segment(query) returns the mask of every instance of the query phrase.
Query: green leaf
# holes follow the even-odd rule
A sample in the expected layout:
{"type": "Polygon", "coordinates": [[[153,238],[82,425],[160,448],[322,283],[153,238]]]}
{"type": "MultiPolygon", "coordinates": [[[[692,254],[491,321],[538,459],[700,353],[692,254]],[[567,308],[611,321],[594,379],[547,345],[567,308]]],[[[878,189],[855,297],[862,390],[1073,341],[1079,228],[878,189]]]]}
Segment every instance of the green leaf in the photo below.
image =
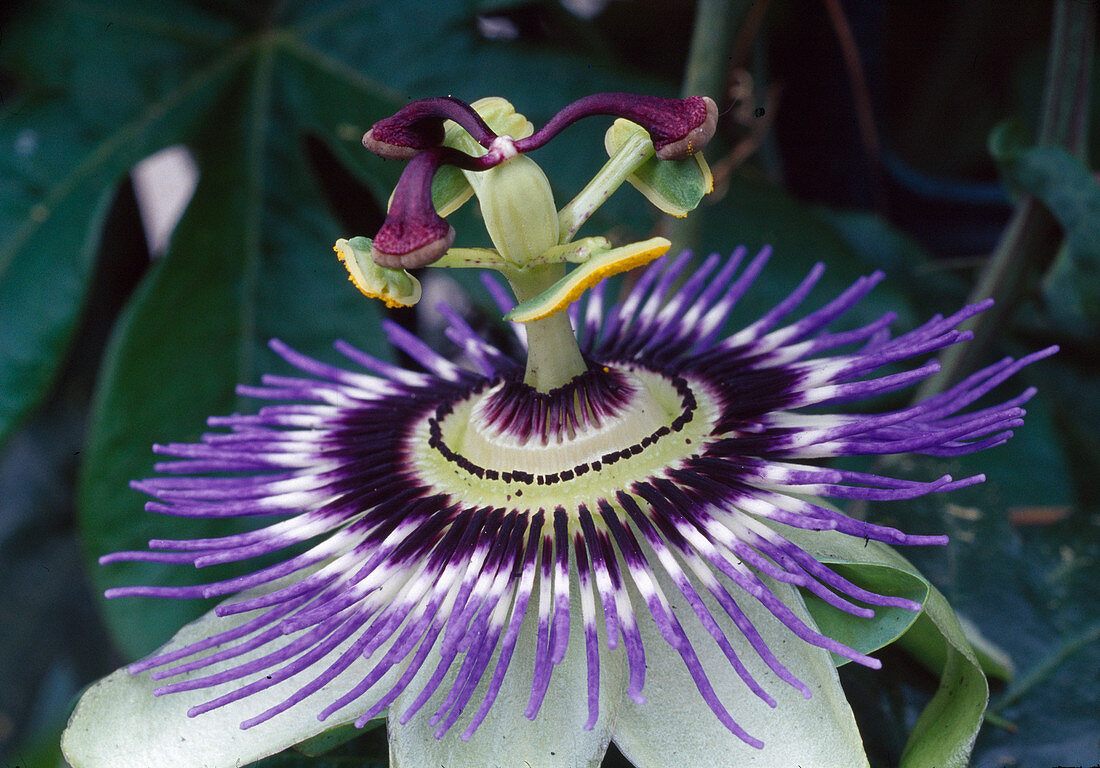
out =
{"type": "MultiPolygon", "coordinates": [[[[80,483],[80,526],[88,556],[144,547],[149,537],[208,537],[230,532],[234,523],[156,518],[141,511],[142,498],[127,482],[152,474],[151,443],[196,440],[206,416],[257,405],[236,400],[234,385],[257,382],[263,371],[291,372],[263,346],[273,335],[308,353],[335,359],[329,344],[341,336],[377,354],[389,354],[377,328],[378,310],[357,296],[330,250],[344,232],[329,216],[302,151],[306,136],[319,139],[364,182],[377,202],[385,201],[402,167],[363,151],[359,139],[371,123],[393,112],[408,96],[452,91],[456,76],[452,65],[480,43],[472,8],[463,0],[446,0],[414,19],[398,4],[360,5],[334,0],[272,6],[220,4],[213,8],[175,2],[151,6],[138,0],[59,1],[30,4],[5,28],[0,64],[13,73],[23,91],[0,114],[0,398],[0,438],[46,393],[76,326],[94,262],[104,210],[120,177],[138,160],[167,145],[183,143],[197,156],[200,184],[164,260],[154,265],[116,328],[100,378],[80,483]]],[[[651,90],[612,70],[595,72],[564,50],[500,44],[484,50],[485,67],[462,79],[467,99],[501,91],[520,94],[522,107],[541,119],[588,90],[651,90]],[[533,77],[546,87],[529,89],[533,77]]],[[[104,614],[119,646],[130,657],[148,651],[203,607],[186,601],[127,600],[108,603],[104,614]]],[[[91,569],[98,587],[192,582],[196,576],[182,569],[135,563],[91,569]]],[[[599,144],[548,148],[541,154],[566,171],[553,181],[570,186],[598,166],[599,144]]],[[[475,213],[463,212],[464,237],[484,237],[475,213]]],[[[617,212],[605,220],[639,221],[617,212]]],[[[215,580],[227,572],[214,569],[202,576],[215,580]]]]}
{"type": "Polygon", "coordinates": [[[226,87],[229,72],[240,61],[240,51],[207,49],[188,51],[171,40],[158,47],[138,44],[144,33],[122,12],[111,15],[118,22],[94,58],[81,59],[67,40],[61,52],[41,53],[42,34],[100,34],[104,22],[68,4],[40,3],[11,24],[0,51],[0,66],[24,69],[28,81],[23,94],[0,115],[0,329],[0,442],[47,393],[72,339],[91,278],[104,218],[119,179],[140,159],[183,138],[226,87]],[[53,98],[48,88],[63,78],[71,88],[65,101],[53,98]],[[188,73],[177,65],[185,61],[202,62],[202,66],[188,73]],[[98,78],[109,79],[113,87],[103,90],[98,78]],[[170,60],[169,75],[158,75],[170,60]]]}
{"type": "Polygon", "coordinates": [[[1100,184],[1080,159],[1064,149],[1052,146],[1027,146],[1025,135],[1017,123],[1010,121],[998,126],[990,135],[990,151],[1000,163],[1002,172],[1011,185],[1041,200],[1065,230],[1065,243],[1044,277],[1042,286],[1048,309],[1066,327],[1079,328],[1083,322],[1093,326],[1100,321],[1100,184]]]}
{"type": "MultiPolygon", "coordinates": [[[[1082,320],[1087,321],[1092,328],[1100,319],[1100,244],[1095,240],[1089,239],[1100,235],[1100,226],[1095,226],[1095,219],[1092,225],[1076,229],[1070,233],[1043,279],[1041,286],[1047,309],[1066,328],[1087,332],[1081,325],[1082,320]]],[[[1090,215],[1100,215],[1099,203],[1090,215]]]]}
{"type": "Polygon", "coordinates": [[[902,556],[885,544],[870,542],[833,532],[808,532],[783,526],[783,535],[860,586],[889,594],[899,594],[889,589],[901,589],[900,595],[914,599],[923,592],[923,609],[918,615],[908,612],[910,620],[876,607],[876,618],[870,621],[850,617],[845,623],[834,609],[822,610],[822,603],[806,603],[826,634],[866,652],[899,637],[900,644],[919,658],[929,660],[942,659],[942,669],[939,689],[920,717],[908,740],[901,762],[901,768],[962,768],[966,766],[988,702],[988,683],[954,612],[944,597],[902,556]],[[860,623],[865,627],[866,637],[860,637],[860,623]],[[829,624],[821,624],[822,615],[829,624]]]}
{"type": "MultiPolygon", "coordinates": [[[[217,11],[171,1],[154,6],[135,0],[66,2],[27,3],[5,26],[0,66],[13,73],[24,91],[0,113],[0,328],[0,441],[48,391],[72,337],[89,286],[104,210],[118,181],[138,160],[172,143],[192,144],[203,125],[223,124],[213,105],[256,47],[275,44],[283,54],[274,68],[287,75],[293,92],[290,134],[279,138],[286,146],[313,132],[365,181],[378,201],[386,199],[401,168],[365,153],[358,140],[370,124],[401,104],[405,94],[430,95],[453,90],[457,76],[449,65],[480,42],[471,6],[461,0],[436,3],[432,13],[411,18],[399,4],[368,6],[336,1],[280,4],[278,19],[262,6],[222,4],[217,11]]],[[[503,88],[524,95],[524,104],[543,116],[587,90],[645,90],[614,72],[593,72],[584,62],[560,52],[530,51],[519,45],[495,45],[485,55],[480,80],[463,73],[469,99],[503,88]],[[541,72],[539,90],[526,88],[532,71],[541,72]]],[[[548,152],[559,161],[570,154],[565,146],[548,152]]],[[[369,233],[334,232],[326,238],[369,233]]]]}
{"type": "MultiPolygon", "coordinates": [[[[151,5],[134,0],[35,4],[5,30],[4,64],[19,74],[26,95],[0,118],[0,132],[15,148],[28,146],[27,128],[41,131],[42,151],[0,178],[0,215],[17,226],[0,228],[0,274],[0,431],[29,409],[47,387],[74,328],[93,263],[102,210],[118,178],[138,159],[168,144],[183,143],[196,155],[199,186],[163,260],[153,265],[116,328],[100,375],[79,490],[81,536],[90,558],[118,550],[143,549],[150,538],[190,538],[230,534],[238,522],[160,518],[141,512],[142,499],[127,483],[153,473],[151,443],[196,441],[207,416],[258,407],[234,396],[236,383],[257,384],[263,372],[292,373],[265,346],[271,337],[338,364],[330,342],[341,337],[379,356],[390,353],[377,327],[380,311],[358,295],[330,249],[337,238],[364,233],[344,232],[328,212],[303,150],[307,136],[321,141],[366,185],[377,204],[386,200],[403,166],[369,155],[359,140],[372,123],[396,110],[408,96],[453,91],[456,75],[452,65],[480,43],[473,10],[464,0],[447,0],[413,19],[400,4],[363,5],[335,0],[264,5],[151,5]],[[39,198],[52,193],[48,228],[35,220],[39,198]]],[[[462,81],[466,99],[511,90],[540,119],[589,90],[650,90],[613,71],[597,72],[563,50],[500,44],[484,49],[484,67],[462,81]]],[[[122,600],[105,603],[104,615],[119,647],[131,658],[150,650],[204,607],[189,601],[122,600]]],[[[195,572],[146,562],[91,569],[96,586],[194,583],[195,572]]],[[[599,166],[600,146],[597,142],[545,149],[541,154],[565,170],[554,182],[572,185],[599,166]]],[[[465,238],[485,238],[475,211],[456,216],[465,238]]],[[[199,578],[216,581],[231,571],[215,567],[199,578]]],[[[23,162],[17,151],[0,162],[23,162]]]]}
{"type": "MultiPolygon", "coordinates": [[[[952,311],[965,303],[969,287],[960,274],[937,263],[920,245],[881,216],[863,211],[815,207],[812,211],[814,217],[826,223],[844,242],[858,259],[868,266],[881,269],[888,274],[887,282],[892,287],[906,287],[908,295],[918,297],[922,315],[926,315],[936,311],[952,311]]],[[[902,317],[902,322],[909,324],[922,320],[923,316],[902,317]]]]}
{"type": "MultiPolygon", "coordinates": [[[[139,548],[152,536],[219,536],[239,528],[240,520],[160,520],[140,512],[141,496],[127,487],[128,480],[152,474],[151,443],[195,440],[207,416],[256,407],[234,397],[235,383],[257,383],[264,370],[290,372],[265,346],[275,336],[307,354],[332,358],[331,341],[341,337],[384,356],[383,341],[371,330],[378,322],[377,309],[354,290],[330,247],[339,229],[325,214],[295,138],[299,129],[283,116],[298,114],[293,81],[277,74],[276,65],[286,53],[271,42],[255,49],[216,113],[222,118],[196,139],[195,149],[202,171],[195,195],[174,236],[169,252],[145,280],[116,332],[103,371],[80,488],[81,520],[87,545],[93,553],[139,548]]],[[[202,611],[201,603],[121,600],[106,603],[106,617],[127,654],[137,656],[160,644],[171,628],[202,611]]],[[[92,571],[99,587],[141,583],[164,584],[193,583],[195,575],[182,569],[144,563],[130,563],[92,571]]],[[[390,106],[374,100],[379,113],[390,106]]]]}
{"type": "MultiPolygon", "coordinates": [[[[702,206],[701,252],[727,255],[743,244],[751,257],[764,247],[772,248],[771,262],[737,306],[727,327],[733,331],[771,309],[789,293],[817,262],[825,263],[826,270],[805,306],[807,311],[836,296],[860,277],[880,267],[890,275],[895,271],[892,266],[863,258],[830,223],[821,220],[814,212],[779,189],[745,170],[732,175],[721,199],[713,195],[702,206]]],[[[833,324],[837,328],[849,328],[875,320],[887,311],[899,315],[898,327],[912,327],[934,310],[915,311],[915,301],[904,289],[905,281],[888,278],[833,324]]],[[[952,306],[942,310],[953,311],[958,307],[952,306]]]]}

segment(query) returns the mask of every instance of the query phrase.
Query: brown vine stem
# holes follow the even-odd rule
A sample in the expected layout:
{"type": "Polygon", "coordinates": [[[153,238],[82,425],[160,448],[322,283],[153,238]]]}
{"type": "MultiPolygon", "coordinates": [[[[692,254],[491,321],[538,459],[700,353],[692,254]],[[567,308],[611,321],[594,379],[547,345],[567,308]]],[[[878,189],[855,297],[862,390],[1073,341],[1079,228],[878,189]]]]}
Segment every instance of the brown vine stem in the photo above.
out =
{"type": "MultiPolygon", "coordinates": [[[[937,375],[926,380],[917,393],[917,401],[943,391],[978,368],[997,333],[1005,327],[1021,297],[1029,287],[1038,269],[1052,259],[1059,245],[1059,228],[1052,215],[1034,197],[1021,198],[997,246],[986,263],[969,298],[971,304],[993,297],[996,305],[963,326],[974,333],[973,341],[948,348],[940,357],[941,369],[937,375]]],[[[1050,55],[1046,71],[1038,140],[1040,146],[1058,146],[1080,156],[1087,144],[1090,84],[1096,19],[1095,0],[1055,0],[1050,55]]]]}

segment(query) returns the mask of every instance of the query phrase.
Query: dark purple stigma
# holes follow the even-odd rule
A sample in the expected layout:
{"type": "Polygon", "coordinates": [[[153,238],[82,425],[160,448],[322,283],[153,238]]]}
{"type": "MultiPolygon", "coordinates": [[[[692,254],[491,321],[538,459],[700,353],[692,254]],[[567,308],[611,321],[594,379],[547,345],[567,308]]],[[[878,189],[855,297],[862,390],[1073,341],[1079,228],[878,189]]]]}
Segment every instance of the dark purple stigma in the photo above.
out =
{"type": "Polygon", "coordinates": [[[372,257],[379,266],[397,269],[408,269],[425,266],[439,259],[452,244],[455,236],[454,228],[436,212],[431,197],[431,181],[445,154],[442,147],[418,153],[409,161],[394,192],[387,218],[373,240],[372,257]]]}
{"type": "Polygon", "coordinates": [[[447,164],[468,170],[486,170],[499,163],[487,155],[483,158],[475,158],[455,149],[440,146],[421,151],[413,156],[404,170],[395,189],[386,220],[373,240],[372,257],[378,265],[389,268],[410,269],[428,265],[441,258],[453,243],[455,236],[454,228],[436,212],[431,193],[432,180],[440,165],[447,164]]]}
{"type": "Polygon", "coordinates": [[[393,115],[375,123],[363,138],[363,144],[370,151],[385,158],[408,160],[421,150],[439,146],[444,141],[444,121],[449,119],[457,123],[477,141],[488,149],[496,135],[471,106],[457,99],[450,97],[435,97],[414,101],[393,115]]]}
{"type": "Polygon", "coordinates": [[[572,123],[589,116],[600,115],[625,118],[641,126],[650,134],[658,158],[664,160],[681,159],[701,150],[715,134],[718,107],[710,97],[693,96],[683,100],[622,93],[601,93],[581,98],[562,109],[541,129],[530,137],[516,142],[516,149],[522,153],[541,147],[572,123]]]}

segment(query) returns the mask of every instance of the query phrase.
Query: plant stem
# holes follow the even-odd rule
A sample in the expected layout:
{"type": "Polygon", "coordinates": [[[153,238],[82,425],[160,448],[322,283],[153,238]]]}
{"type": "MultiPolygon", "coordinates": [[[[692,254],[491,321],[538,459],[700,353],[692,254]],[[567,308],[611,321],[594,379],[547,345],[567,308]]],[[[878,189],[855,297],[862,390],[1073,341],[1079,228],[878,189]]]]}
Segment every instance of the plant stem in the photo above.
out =
{"type": "Polygon", "coordinates": [[[569,203],[563,207],[559,213],[559,244],[569,243],[580,228],[588,219],[627,179],[638,167],[654,154],[653,144],[644,132],[634,136],[616,153],[569,203]]]}
{"type": "MultiPolygon", "coordinates": [[[[734,29],[741,25],[754,0],[697,0],[693,33],[681,89],[681,96],[711,96],[721,108],[726,100],[726,85],[729,72],[730,52],[734,29]]],[[[690,247],[698,240],[699,216],[689,216],[682,219],[666,217],[667,238],[672,241],[674,250],[690,247]]]]}
{"type": "Polygon", "coordinates": [[[728,72],[728,61],[733,29],[739,24],[753,3],[753,0],[699,0],[696,7],[694,27],[681,92],[682,98],[694,95],[709,96],[720,104],[725,96],[725,89],[728,72]]]}
{"type": "MultiPolygon", "coordinates": [[[[577,376],[585,372],[587,366],[581,354],[567,312],[563,311],[540,320],[535,320],[525,324],[528,349],[524,382],[539,392],[545,393],[564,385],[577,376]]],[[[526,268],[522,275],[514,271],[508,275],[510,284],[518,302],[523,302],[541,293],[552,285],[565,274],[565,267],[562,263],[526,268]]]]}
{"type": "MultiPolygon", "coordinates": [[[[1059,246],[1058,227],[1051,213],[1031,196],[1021,199],[995,250],[988,260],[968,301],[973,304],[991,297],[996,299],[996,305],[962,326],[975,334],[971,343],[949,347],[940,358],[941,372],[924,382],[916,395],[919,400],[943,391],[977,368],[996,334],[1005,326],[1027,286],[1029,272],[1052,259],[1059,246]]],[[[1094,3],[1077,0],[1058,0],[1055,4],[1051,48],[1044,84],[1043,109],[1038,135],[1040,145],[1061,147],[1080,155],[1087,146],[1090,83],[1096,15],[1094,3]]]]}

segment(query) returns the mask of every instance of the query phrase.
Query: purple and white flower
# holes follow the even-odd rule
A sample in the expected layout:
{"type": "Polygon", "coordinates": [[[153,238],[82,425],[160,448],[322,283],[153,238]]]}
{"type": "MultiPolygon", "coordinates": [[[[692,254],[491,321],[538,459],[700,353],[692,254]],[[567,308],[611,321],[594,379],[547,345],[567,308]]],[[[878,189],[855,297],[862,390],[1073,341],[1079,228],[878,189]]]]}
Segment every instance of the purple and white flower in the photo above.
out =
{"type": "MultiPolygon", "coordinates": [[[[750,765],[761,755],[821,766],[866,764],[855,725],[838,685],[830,654],[874,668],[879,662],[820,633],[802,602],[803,591],[855,617],[872,617],[875,607],[922,608],[907,598],[872,593],[842,577],[791,540],[796,529],[901,545],[943,544],[947,537],[913,535],[850,517],[820,499],[889,501],[948,491],[982,482],[983,476],[916,481],[832,468],[820,461],[845,456],[909,453],[951,457],[1000,445],[1020,426],[1032,389],[999,404],[974,406],[994,388],[1053,349],[993,364],[947,390],[908,407],[868,413],[861,402],[907,388],[938,370],[931,355],[970,336],[957,326],[986,307],[976,304],[892,338],[892,314],[852,330],[828,330],[881,280],[877,272],[793,321],[824,270],[820,265],[771,310],[736,333],[726,331],[729,315],[766,265],[768,250],[746,261],[743,248],[728,258],[665,257],[648,267],[621,301],[609,301],[601,283],[565,312],[584,366],[553,387],[532,386],[530,362],[490,343],[446,306],[447,335],[460,355],[443,356],[394,322],[383,326],[391,344],[419,365],[407,370],[337,342],[349,368],[322,363],[273,340],[271,348],[301,373],[269,376],[239,393],[268,402],[254,414],[213,418],[201,443],[156,445],[169,460],[133,486],[155,498],[148,511],[186,517],[254,517],[265,522],[250,532],[219,538],[151,541],[148,549],[103,557],[203,567],[289,552],[278,562],[234,578],[189,587],[139,586],[110,590],[109,597],[230,598],[155,655],[128,668],[158,680],[160,701],[182,696],[196,722],[218,717],[217,738],[232,738],[220,723],[281,735],[286,746],[335,724],[389,718],[392,765],[597,765],[611,740],[638,766],[750,765]]],[[[419,141],[410,168],[441,144],[442,131],[373,131],[372,141],[419,141]]],[[[492,152],[499,136],[472,122],[471,134],[492,152]]],[[[504,312],[514,303],[501,283],[485,282],[504,312]]],[[[531,333],[515,323],[515,350],[524,350],[531,333]]],[[[445,245],[429,249],[436,260],[450,247],[453,233],[439,232],[445,245]]]]}

